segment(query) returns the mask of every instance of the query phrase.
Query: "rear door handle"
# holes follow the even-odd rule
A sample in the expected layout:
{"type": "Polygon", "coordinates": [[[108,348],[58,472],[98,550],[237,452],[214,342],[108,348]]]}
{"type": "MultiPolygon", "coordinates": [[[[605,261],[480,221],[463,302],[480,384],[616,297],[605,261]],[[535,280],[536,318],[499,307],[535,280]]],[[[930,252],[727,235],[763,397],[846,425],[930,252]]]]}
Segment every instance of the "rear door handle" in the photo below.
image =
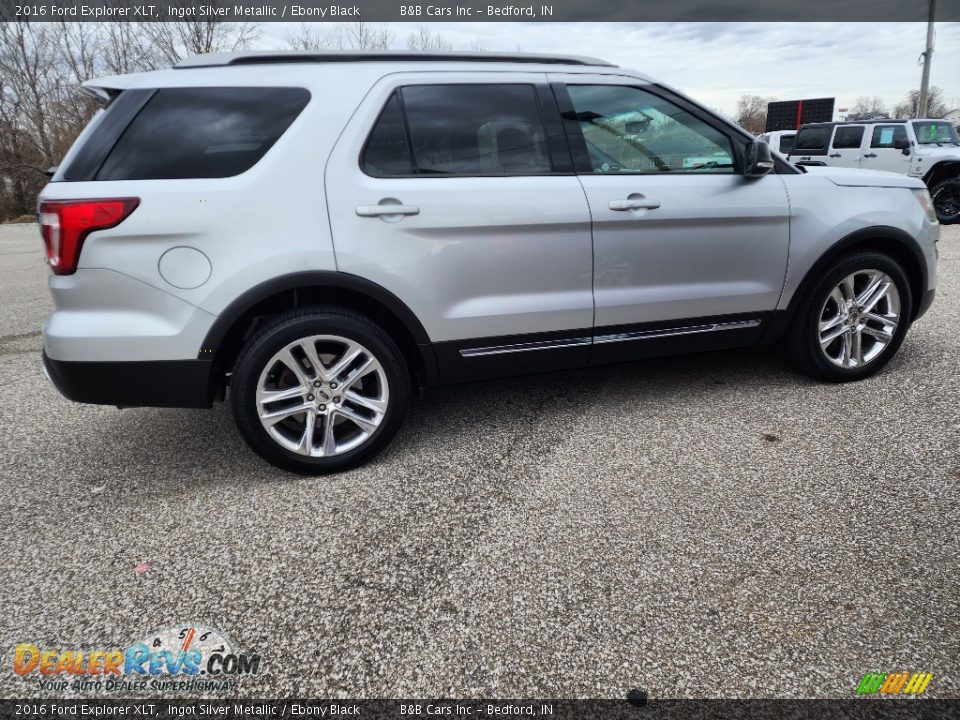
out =
{"type": "Polygon", "coordinates": [[[609,209],[615,211],[626,211],[642,209],[656,209],[661,207],[661,202],[657,200],[653,200],[644,198],[629,198],[624,200],[613,200],[609,202],[609,209]]]}
{"type": "Polygon", "coordinates": [[[356,208],[356,214],[361,217],[377,217],[391,215],[399,215],[410,216],[419,214],[420,210],[418,206],[408,205],[398,205],[391,204],[387,205],[361,205],[356,208]]]}
{"type": "Polygon", "coordinates": [[[877,157],[877,154],[875,153],[870,153],[866,154],[862,157],[869,158],[873,158],[877,157]]]}
{"type": "Polygon", "coordinates": [[[839,153],[833,153],[828,156],[832,158],[837,158],[841,157],[841,154],[839,153]]]}

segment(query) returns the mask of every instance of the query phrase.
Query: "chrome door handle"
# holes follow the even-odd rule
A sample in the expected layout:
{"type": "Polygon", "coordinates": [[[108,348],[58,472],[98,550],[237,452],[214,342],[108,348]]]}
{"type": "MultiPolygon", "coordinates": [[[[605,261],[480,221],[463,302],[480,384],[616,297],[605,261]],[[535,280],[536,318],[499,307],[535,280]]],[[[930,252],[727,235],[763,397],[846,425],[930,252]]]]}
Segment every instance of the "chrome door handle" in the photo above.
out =
{"type": "Polygon", "coordinates": [[[658,209],[661,205],[660,201],[654,200],[636,198],[638,199],[613,200],[609,202],[609,209],[615,211],[625,211],[641,209],[658,209]]]}
{"type": "Polygon", "coordinates": [[[361,205],[356,208],[356,214],[361,217],[377,217],[391,215],[399,215],[410,216],[419,214],[420,210],[418,206],[408,205],[361,205]]]}

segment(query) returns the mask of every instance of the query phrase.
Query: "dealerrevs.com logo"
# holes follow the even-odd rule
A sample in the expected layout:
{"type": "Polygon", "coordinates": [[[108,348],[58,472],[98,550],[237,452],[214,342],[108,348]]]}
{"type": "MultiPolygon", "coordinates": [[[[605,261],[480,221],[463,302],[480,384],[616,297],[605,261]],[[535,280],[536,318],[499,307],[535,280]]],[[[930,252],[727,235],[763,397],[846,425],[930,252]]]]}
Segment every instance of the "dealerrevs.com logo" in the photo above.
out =
{"type": "Polygon", "coordinates": [[[218,630],[193,624],[160,629],[125,648],[82,650],[43,648],[33,643],[19,643],[14,650],[14,672],[23,677],[37,680],[42,690],[113,691],[235,691],[239,686],[239,678],[260,672],[261,659],[259,654],[239,651],[227,635],[218,630]]]}
{"type": "Polygon", "coordinates": [[[867,672],[856,689],[856,695],[882,695],[911,696],[923,694],[933,677],[933,673],[915,673],[905,672],[881,673],[867,672]]]}

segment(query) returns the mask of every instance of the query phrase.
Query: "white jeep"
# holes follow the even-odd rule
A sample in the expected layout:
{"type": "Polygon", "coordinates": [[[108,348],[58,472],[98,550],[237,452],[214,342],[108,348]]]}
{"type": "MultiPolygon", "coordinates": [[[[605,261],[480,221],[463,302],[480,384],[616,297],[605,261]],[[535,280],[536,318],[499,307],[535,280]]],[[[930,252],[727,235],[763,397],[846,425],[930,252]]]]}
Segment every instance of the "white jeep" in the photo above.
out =
{"type": "Polygon", "coordinates": [[[960,139],[954,126],[949,120],[920,119],[916,120],[885,120],[806,124],[799,131],[789,158],[796,165],[821,165],[890,171],[922,179],[930,191],[940,224],[951,224],[960,221],[960,139]]]}

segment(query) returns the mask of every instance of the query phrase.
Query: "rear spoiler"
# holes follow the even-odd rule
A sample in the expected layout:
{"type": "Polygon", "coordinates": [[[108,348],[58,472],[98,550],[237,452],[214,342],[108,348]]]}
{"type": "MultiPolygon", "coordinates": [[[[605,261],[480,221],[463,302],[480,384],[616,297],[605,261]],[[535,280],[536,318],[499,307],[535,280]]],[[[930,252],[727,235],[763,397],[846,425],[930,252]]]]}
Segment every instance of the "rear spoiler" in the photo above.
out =
{"type": "Polygon", "coordinates": [[[102,107],[106,107],[122,92],[122,88],[112,88],[99,86],[83,85],[79,89],[81,93],[96,100],[102,107]]]}

